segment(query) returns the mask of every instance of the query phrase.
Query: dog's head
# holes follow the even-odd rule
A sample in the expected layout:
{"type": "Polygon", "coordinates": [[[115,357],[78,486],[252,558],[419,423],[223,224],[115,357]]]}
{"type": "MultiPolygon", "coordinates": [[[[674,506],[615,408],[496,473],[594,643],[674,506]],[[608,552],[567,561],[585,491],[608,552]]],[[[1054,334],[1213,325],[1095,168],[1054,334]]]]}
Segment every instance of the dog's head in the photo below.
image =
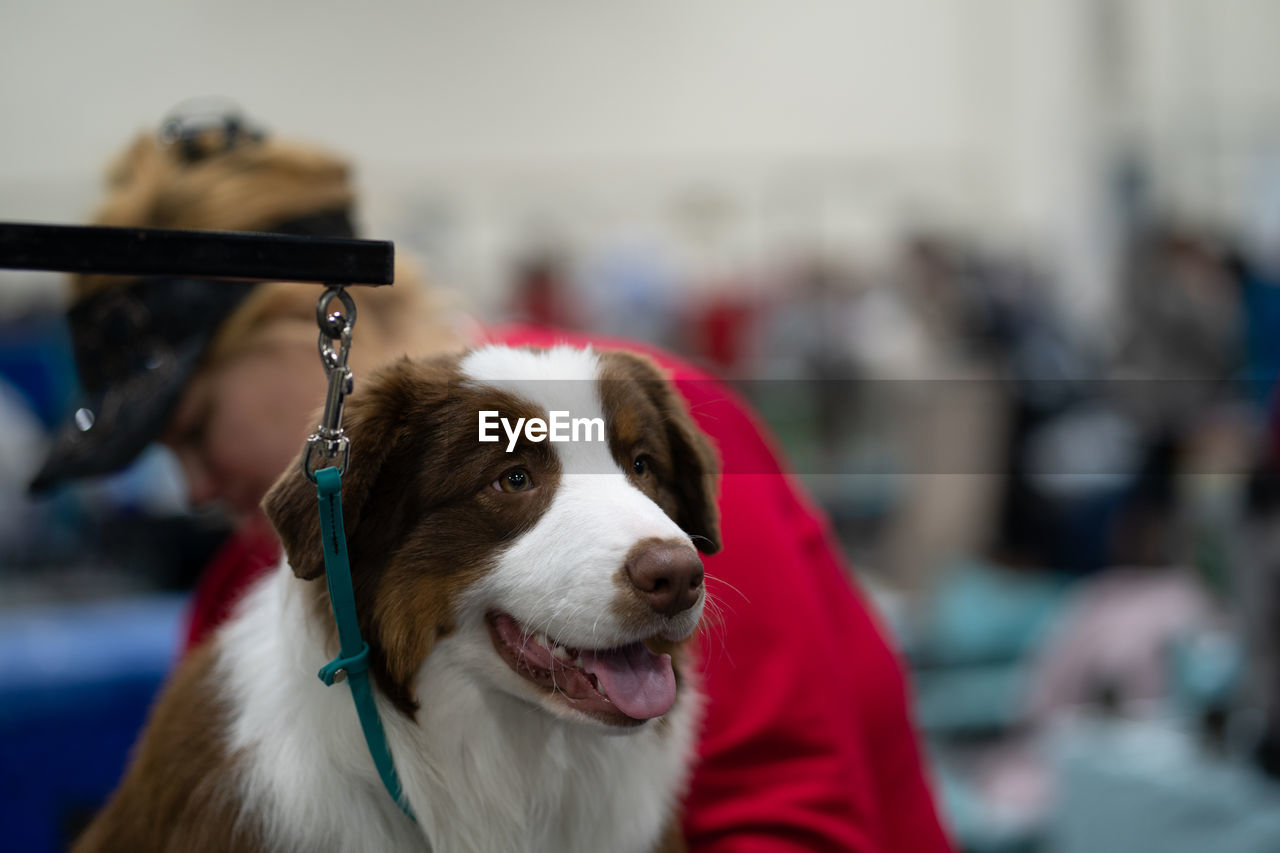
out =
{"type": "MultiPolygon", "coordinates": [[[[429,654],[439,647],[487,685],[536,703],[556,715],[626,727],[664,715],[674,702],[677,682],[667,650],[692,635],[706,598],[699,552],[714,553],[720,546],[715,494],[718,474],[715,455],[668,382],[650,361],[630,353],[557,348],[543,352],[490,346],[459,357],[397,362],[362,383],[345,410],[351,449],[342,495],[357,608],[378,684],[400,709],[411,716],[418,705],[414,682],[429,654]]],[[[313,581],[324,574],[315,488],[296,465],[271,490],[263,502],[298,577],[313,581]]]]}

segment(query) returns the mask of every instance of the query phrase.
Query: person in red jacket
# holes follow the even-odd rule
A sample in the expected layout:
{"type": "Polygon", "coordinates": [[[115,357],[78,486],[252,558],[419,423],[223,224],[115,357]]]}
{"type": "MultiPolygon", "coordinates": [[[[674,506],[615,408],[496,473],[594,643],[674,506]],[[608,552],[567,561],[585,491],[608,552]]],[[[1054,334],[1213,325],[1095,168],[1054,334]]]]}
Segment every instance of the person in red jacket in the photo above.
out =
{"type": "MultiPolygon", "coordinates": [[[[644,350],[665,368],[721,455],[724,474],[720,498],[723,551],[705,560],[709,590],[720,606],[700,640],[702,674],[708,699],[696,766],[684,807],[684,828],[691,851],[925,853],[952,849],[935,811],[910,717],[902,667],[851,579],[823,517],[781,467],[766,432],[726,386],[674,357],[625,342],[599,340],[528,327],[481,332],[450,326],[405,274],[393,288],[355,293],[360,313],[351,357],[357,372],[399,352],[440,352],[482,340],[542,346],[563,342],[644,350]]],[[[102,359],[100,336],[74,322],[95,300],[140,300],[144,323],[116,347],[143,340],[153,356],[158,346],[180,368],[144,387],[136,372],[149,373],[145,359],[115,359],[125,366],[99,373],[81,408],[104,414],[90,430],[69,426],[38,479],[41,485],[122,467],[153,439],[162,438],[177,452],[196,501],[220,501],[239,514],[241,524],[198,582],[192,604],[188,647],[196,645],[226,619],[244,590],[279,560],[280,546],[256,505],[273,478],[294,460],[323,396],[323,374],[315,353],[314,286],[279,284],[249,286],[237,300],[214,287],[193,287],[182,316],[204,318],[175,336],[171,304],[130,282],[77,280],[71,322],[79,365],[102,359]]],[[[234,141],[228,128],[201,126],[168,138],[192,139],[209,150],[139,139],[115,173],[112,197],[99,221],[142,226],[252,228],[342,226],[346,210],[265,199],[290,199],[290,179],[313,196],[322,172],[345,186],[345,167],[309,149],[282,149],[259,134],[234,141]],[[234,206],[237,179],[260,219],[250,223],[229,222],[173,201],[192,198],[192,185],[217,184],[234,206]]],[[[327,205],[341,196],[321,193],[327,205]]]]}

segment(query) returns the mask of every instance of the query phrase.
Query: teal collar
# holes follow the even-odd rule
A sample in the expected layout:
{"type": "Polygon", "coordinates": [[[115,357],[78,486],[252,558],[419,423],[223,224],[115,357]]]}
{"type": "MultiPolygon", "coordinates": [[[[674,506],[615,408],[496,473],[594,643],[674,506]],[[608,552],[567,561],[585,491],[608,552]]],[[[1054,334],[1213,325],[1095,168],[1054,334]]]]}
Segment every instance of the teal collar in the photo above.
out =
{"type": "Polygon", "coordinates": [[[417,821],[403,794],[374,699],[368,671],[369,646],[362,638],[357,617],[341,505],[341,473],[337,467],[329,467],[314,472],[318,492],[322,542],[328,589],[340,640],[340,654],[319,670],[319,678],[328,686],[345,679],[349,685],[368,749],[387,792],[406,815],[417,821]]]}

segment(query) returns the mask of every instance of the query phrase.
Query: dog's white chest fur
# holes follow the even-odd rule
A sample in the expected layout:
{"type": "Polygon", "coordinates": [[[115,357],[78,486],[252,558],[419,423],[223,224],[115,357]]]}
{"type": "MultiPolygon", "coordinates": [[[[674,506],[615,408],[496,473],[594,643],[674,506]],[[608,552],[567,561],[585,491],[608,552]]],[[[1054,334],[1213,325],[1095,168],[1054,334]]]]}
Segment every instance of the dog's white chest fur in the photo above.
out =
{"type": "Polygon", "coordinates": [[[442,641],[422,668],[421,707],[416,724],[380,700],[383,721],[402,786],[419,822],[416,826],[391,801],[378,778],[360,731],[348,687],[325,687],[314,674],[325,661],[318,632],[308,623],[306,592],[283,565],[250,594],[236,620],[221,633],[219,668],[230,697],[231,751],[237,755],[245,802],[280,849],[306,851],[539,851],[646,851],[655,843],[654,827],[661,827],[683,789],[700,709],[697,691],[687,682],[669,715],[637,732],[611,734],[555,718],[519,699],[480,686],[460,665],[462,642],[442,641]]]}

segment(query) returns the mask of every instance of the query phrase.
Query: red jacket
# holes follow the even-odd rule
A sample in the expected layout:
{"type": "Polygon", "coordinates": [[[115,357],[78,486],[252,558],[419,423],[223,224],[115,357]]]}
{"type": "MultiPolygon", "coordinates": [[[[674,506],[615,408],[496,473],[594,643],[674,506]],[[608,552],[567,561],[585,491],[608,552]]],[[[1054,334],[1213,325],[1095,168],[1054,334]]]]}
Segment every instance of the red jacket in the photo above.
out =
{"type": "MultiPolygon", "coordinates": [[[[782,471],[761,427],[723,384],[664,354],[642,348],[669,371],[696,420],[717,446],[725,469],[720,498],[723,551],[705,559],[709,593],[720,602],[720,615],[702,635],[702,672],[708,700],[697,765],[685,807],[684,827],[691,849],[703,853],[813,853],[817,851],[862,851],[866,853],[933,853],[952,849],[939,822],[925,777],[909,715],[902,669],[881,630],[853,586],[823,518],[782,471]]],[[[278,545],[264,521],[247,525],[212,563],[199,584],[193,605],[189,645],[197,642],[226,617],[246,585],[278,559],[278,545]]],[[[546,346],[562,341],[581,344],[587,341],[540,329],[516,328],[494,334],[497,342],[546,346]]]]}

